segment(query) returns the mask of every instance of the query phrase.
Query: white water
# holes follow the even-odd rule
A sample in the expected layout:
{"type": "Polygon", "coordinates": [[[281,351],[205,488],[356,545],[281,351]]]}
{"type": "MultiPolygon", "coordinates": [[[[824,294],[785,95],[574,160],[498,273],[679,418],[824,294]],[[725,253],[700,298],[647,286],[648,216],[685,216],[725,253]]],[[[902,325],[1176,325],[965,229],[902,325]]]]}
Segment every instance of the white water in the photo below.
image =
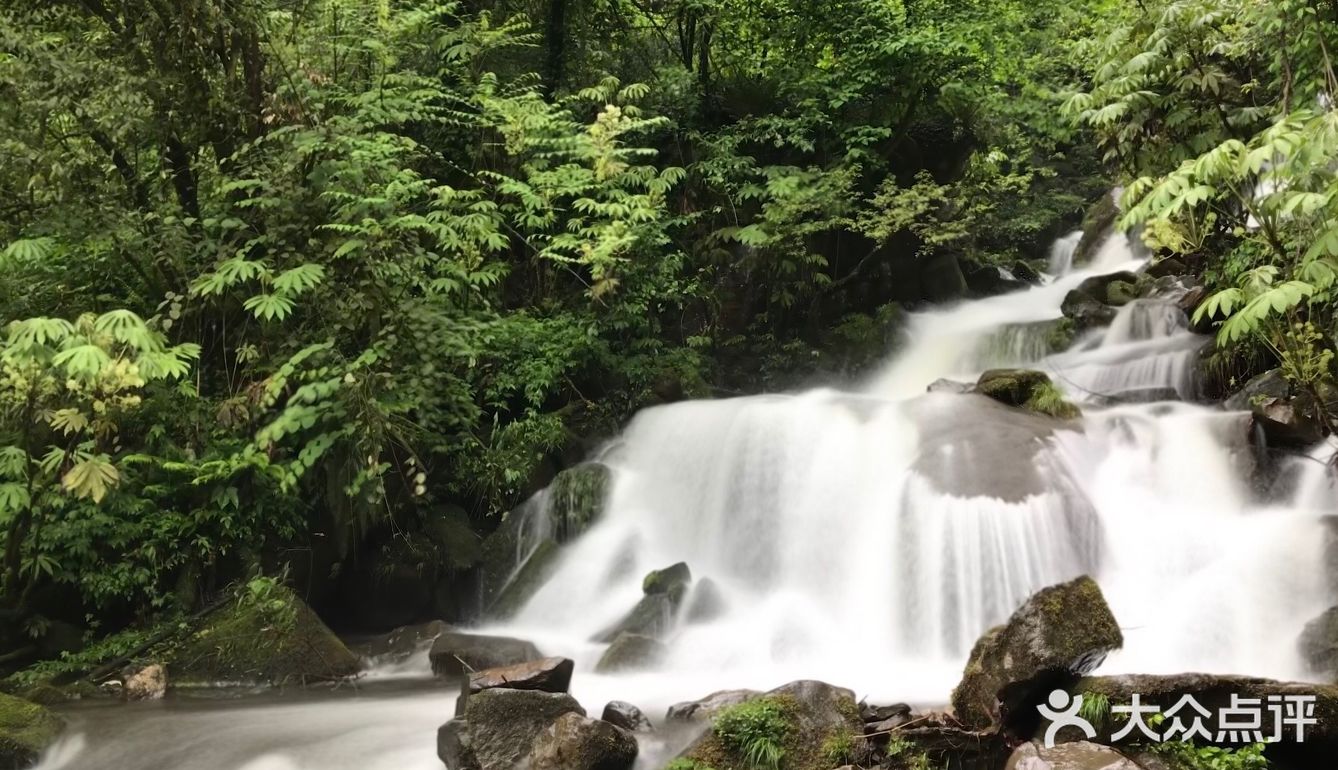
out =
{"type": "Polygon", "coordinates": [[[1089,572],[1098,578],[1126,632],[1127,644],[1106,670],[1161,672],[1192,670],[1304,678],[1294,651],[1297,633],[1325,605],[1319,517],[1333,507],[1322,463],[1297,483],[1293,499],[1256,503],[1246,486],[1252,455],[1245,416],[1177,402],[1101,407],[1131,390],[1193,395],[1193,362],[1204,339],[1189,332],[1182,313],[1170,301],[1142,300],[1125,307],[1108,330],[1093,333],[1065,354],[1022,361],[1035,348],[1018,326],[1056,320],[1064,295],[1088,276],[1140,266],[1125,240],[1112,237],[1089,266],[1029,291],[969,303],[912,318],[907,347],[862,389],[675,404],[640,414],[604,458],[618,473],[605,521],[567,550],[560,571],[503,631],[535,639],[546,652],[572,655],[587,668],[576,677],[588,692],[638,699],[652,709],[728,687],[769,688],[799,677],[823,678],[877,698],[927,703],[944,702],[976,637],[1043,586],[1089,572]],[[636,604],[645,572],[679,561],[724,587],[732,610],[714,623],[680,625],[670,639],[671,657],[658,672],[611,681],[590,671],[601,647],[588,641],[636,604]],[[1061,426],[997,407],[978,396],[923,393],[938,378],[972,381],[982,369],[1002,363],[1029,364],[1046,370],[1087,411],[1083,421],[1061,426]]]}
{"type": "MultiPolygon", "coordinates": [[[[1123,308],[1110,329],[1091,332],[1065,353],[1039,358],[1064,296],[1087,277],[1140,265],[1124,240],[1112,237],[1084,270],[1068,271],[1075,237],[1056,247],[1057,277],[1043,287],[914,316],[907,344],[879,374],[855,389],[684,403],[650,409],[637,416],[601,459],[615,468],[615,481],[602,523],[565,548],[558,572],[513,621],[492,630],[533,639],[545,653],[567,655],[579,662],[572,693],[594,714],[611,698],[638,702],[654,719],[670,703],[737,686],[768,689],[798,678],[824,679],[880,701],[945,702],[975,638],[1041,587],[1085,573],[1096,575],[1126,633],[1126,647],[1106,664],[1104,671],[1172,672],[1188,670],[1303,678],[1294,650],[1300,627],[1325,607],[1320,516],[1338,512],[1325,447],[1294,463],[1285,492],[1262,504],[1246,489],[1252,457],[1244,416],[1181,403],[1103,406],[1130,392],[1193,393],[1192,363],[1201,343],[1168,301],[1141,301],[1123,308]],[[712,622],[679,625],[669,637],[670,656],[658,670],[613,677],[592,672],[603,646],[589,640],[636,604],[645,572],[679,561],[721,586],[729,612],[712,622]],[[1062,424],[1011,410],[978,396],[924,392],[940,377],[972,382],[983,368],[1025,364],[1046,370],[1086,410],[1083,420],[1062,424]]],[[[453,694],[434,690],[387,693],[377,688],[427,675],[425,658],[380,668],[368,692],[344,698],[222,707],[145,706],[74,713],[74,734],[41,765],[45,769],[172,767],[194,770],[438,769],[434,729],[452,715],[453,694]]],[[[659,751],[647,744],[640,768],[654,768],[659,751]]]]}

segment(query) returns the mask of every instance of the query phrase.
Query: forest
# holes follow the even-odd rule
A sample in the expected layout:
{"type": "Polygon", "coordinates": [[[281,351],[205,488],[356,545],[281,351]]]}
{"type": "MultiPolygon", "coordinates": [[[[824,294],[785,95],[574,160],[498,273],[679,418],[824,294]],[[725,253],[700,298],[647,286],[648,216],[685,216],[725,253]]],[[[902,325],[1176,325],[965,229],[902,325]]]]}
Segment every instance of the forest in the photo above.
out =
{"type": "MultiPolygon", "coordinates": [[[[923,331],[920,315],[1042,284],[1056,239],[1083,230],[1075,260],[1090,259],[1111,227],[1200,285],[1189,312],[1192,329],[1211,338],[1195,361],[1204,400],[1221,401],[1270,369],[1310,412],[1321,438],[1338,426],[1338,110],[1338,2],[1292,0],[323,0],[0,0],[0,512],[0,661],[9,691],[116,662],[236,597],[294,590],[337,632],[378,632],[427,619],[475,619],[485,543],[513,511],[586,460],[642,410],[661,405],[863,382],[923,331]]],[[[1050,332],[1056,345],[1082,335],[1084,321],[1070,318],[1050,332]]]]}

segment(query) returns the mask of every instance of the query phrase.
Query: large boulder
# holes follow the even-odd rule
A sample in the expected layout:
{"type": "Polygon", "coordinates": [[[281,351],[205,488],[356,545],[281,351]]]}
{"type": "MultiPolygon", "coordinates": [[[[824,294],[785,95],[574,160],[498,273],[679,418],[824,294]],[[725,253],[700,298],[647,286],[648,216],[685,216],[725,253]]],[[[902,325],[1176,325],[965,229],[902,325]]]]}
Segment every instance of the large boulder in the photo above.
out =
{"type": "Polygon", "coordinates": [[[722,768],[748,766],[746,756],[748,745],[761,739],[780,751],[777,770],[828,770],[839,762],[858,762],[864,759],[864,747],[858,739],[864,729],[858,706],[850,690],[815,681],[796,681],[719,711],[712,719],[712,727],[682,753],[680,757],[711,767],[722,768]]]}
{"type": "Polygon", "coordinates": [[[1077,407],[1066,400],[1047,374],[1038,371],[1021,369],[997,369],[984,372],[976,383],[975,392],[1007,405],[1026,409],[1039,414],[1062,419],[1073,419],[1081,415],[1077,407]]]}
{"type": "Polygon", "coordinates": [[[56,741],[64,727],[63,721],[45,707],[16,697],[0,694],[0,770],[17,770],[30,767],[36,763],[44,750],[56,741]]]}
{"type": "Polygon", "coordinates": [[[470,693],[476,693],[489,689],[500,688],[526,690],[535,690],[553,693],[568,693],[575,663],[569,658],[550,657],[506,666],[491,668],[469,674],[468,682],[470,693]]]}
{"type": "MultiPolygon", "coordinates": [[[[1305,728],[1304,742],[1297,742],[1294,728],[1285,728],[1281,742],[1268,745],[1267,757],[1285,767],[1332,767],[1332,757],[1338,756],[1338,686],[1290,683],[1250,677],[1196,674],[1103,676],[1084,677],[1068,686],[1068,691],[1074,695],[1103,697],[1112,707],[1130,705],[1136,693],[1143,706],[1167,710],[1188,696],[1211,715],[1202,719],[1203,726],[1215,738],[1222,731],[1217,715],[1233,706],[1232,698],[1253,699],[1263,705],[1265,733],[1272,734],[1272,720],[1268,707],[1270,698],[1308,697],[1314,699],[1314,724],[1305,728]]],[[[1098,725],[1097,741],[1109,743],[1118,729],[1112,725],[1098,725]]],[[[1056,732],[1056,741],[1082,740],[1082,733],[1073,729],[1063,729],[1056,732]]],[[[1042,738],[1050,724],[1043,718],[1036,729],[1035,737],[1042,738]]],[[[1120,740],[1134,742],[1142,737],[1140,731],[1136,729],[1120,740]]]]}
{"type": "Polygon", "coordinates": [[[1123,646],[1123,635],[1096,582],[1086,576],[1041,590],[1025,602],[1006,623],[985,633],[972,650],[962,679],[952,694],[952,703],[957,719],[970,728],[981,730],[1003,727],[1014,717],[1033,718],[1032,708],[1054,689],[1068,685],[1100,664],[1108,653],[1123,646]]]}
{"type": "Polygon", "coordinates": [[[283,586],[276,586],[262,596],[245,595],[207,616],[195,632],[167,655],[167,669],[174,686],[209,685],[221,682],[276,685],[336,680],[356,675],[361,669],[361,662],[297,595],[283,586]]]}
{"type": "Polygon", "coordinates": [[[933,302],[945,302],[960,298],[966,294],[968,285],[959,262],[955,255],[944,253],[933,256],[919,263],[920,269],[919,277],[923,299],[933,302]]]}
{"type": "Polygon", "coordinates": [[[1303,659],[1313,672],[1329,681],[1338,681],[1338,607],[1333,607],[1307,624],[1299,640],[1300,647],[1303,659]]]}
{"type": "Polygon", "coordinates": [[[650,668],[660,663],[667,654],[667,647],[659,641],[648,636],[624,632],[619,635],[603,653],[596,666],[596,672],[609,673],[650,668]]]}
{"type": "Polygon", "coordinates": [[[1075,330],[1082,331],[1109,325],[1116,318],[1117,310],[1089,294],[1078,289],[1074,289],[1067,294],[1061,304],[1061,312],[1065,318],[1070,319],[1075,330]]]}
{"type": "Polygon", "coordinates": [[[429,658],[433,672],[439,676],[462,677],[464,673],[525,663],[544,657],[531,642],[514,638],[447,631],[436,637],[429,652],[429,658]]]}
{"type": "Polygon", "coordinates": [[[673,626],[689,590],[691,574],[687,564],[679,563],[668,567],[648,573],[643,580],[643,596],[628,614],[596,636],[595,641],[611,643],[624,633],[661,639],[673,626]]]}
{"type": "Polygon", "coordinates": [[[615,726],[631,732],[649,732],[654,729],[653,724],[635,704],[622,701],[610,701],[605,707],[601,715],[601,719],[615,726]]]}
{"type": "Polygon", "coordinates": [[[438,755],[448,770],[514,770],[526,756],[540,734],[565,714],[576,714],[584,718],[585,712],[577,701],[569,695],[529,690],[499,689],[486,690],[470,696],[464,714],[442,725],[438,732],[438,755]]]}
{"type": "Polygon", "coordinates": [[[1114,226],[1119,214],[1118,206],[1114,195],[1107,193],[1091,205],[1085,213],[1082,225],[1082,237],[1075,249],[1073,257],[1073,266],[1080,266],[1088,263],[1110,237],[1119,237],[1115,232],[1114,226]]]}
{"type": "Polygon", "coordinates": [[[1101,301],[1110,294],[1110,287],[1116,283],[1123,283],[1136,287],[1140,281],[1138,274],[1126,271],[1093,276],[1085,279],[1079,284],[1076,290],[1101,301]]]}
{"type": "Polygon", "coordinates": [[[130,671],[124,679],[122,690],[122,697],[130,701],[153,700],[162,699],[166,694],[168,686],[167,674],[163,665],[155,663],[130,671]]]}
{"type": "Polygon", "coordinates": [[[575,713],[567,713],[560,717],[537,737],[525,765],[530,770],[630,770],[635,762],[638,751],[637,741],[630,733],[606,721],[590,719],[575,713]]]}
{"type": "Polygon", "coordinates": [[[1225,408],[1234,411],[1250,411],[1263,431],[1269,446],[1304,448],[1323,440],[1326,429],[1320,410],[1312,396],[1296,389],[1282,377],[1281,369],[1274,369],[1252,378],[1234,395],[1225,401],[1225,408]]]}
{"type": "Polygon", "coordinates": [[[989,297],[1030,288],[1030,284],[1020,279],[1004,268],[992,265],[982,265],[963,272],[966,284],[972,295],[979,297],[989,297]]]}

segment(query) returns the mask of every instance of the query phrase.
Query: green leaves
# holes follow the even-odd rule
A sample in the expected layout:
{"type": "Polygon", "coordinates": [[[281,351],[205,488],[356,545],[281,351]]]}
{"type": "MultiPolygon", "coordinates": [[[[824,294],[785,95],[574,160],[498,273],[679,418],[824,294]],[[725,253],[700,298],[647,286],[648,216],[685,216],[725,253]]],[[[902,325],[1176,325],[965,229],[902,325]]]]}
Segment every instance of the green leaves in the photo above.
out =
{"type": "Polygon", "coordinates": [[[86,456],[78,462],[62,477],[62,485],[65,490],[80,499],[89,499],[96,503],[101,502],[110,490],[116,486],[120,479],[120,473],[105,455],[86,456]]]}
{"type": "Polygon", "coordinates": [[[299,294],[320,284],[325,275],[325,268],[317,264],[304,264],[288,270],[280,274],[273,282],[273,287],[278,293],[290,296],[299,294]]]}
{"type": "Polygon", "coordinates": [[[100,346],[93,344],[82,344],[60,351],[53,359],[53,364],[64,369],[68,376],[77,380],[90,381],[96,378],[112,360],[109,354],[100,346]]]}
{"type": "Polygon", "coordinates": [[[293,311],[294,305],[293,301],[282,294],[261,294],[247,299],[242,306],[259,318],[267,321],[284,319],[293,311]]]}

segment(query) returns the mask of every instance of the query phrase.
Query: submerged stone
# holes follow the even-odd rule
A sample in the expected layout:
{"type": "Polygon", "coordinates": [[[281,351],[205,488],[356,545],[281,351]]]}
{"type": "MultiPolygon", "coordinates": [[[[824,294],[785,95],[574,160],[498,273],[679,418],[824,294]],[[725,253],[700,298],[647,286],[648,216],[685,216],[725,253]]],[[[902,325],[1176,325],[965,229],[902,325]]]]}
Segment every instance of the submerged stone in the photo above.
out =
{"type": "Polygon", "coordinates": [[[1040,371],[1021,369],[994,369],[981,374],[974,391],[1006,405],[1022,408],[1042,415],[1063,419],[1073,419],[1081,415],[1079,409],[1065,399],[1062,392],[1053,383],[1048,375],[1040,371]]]}
{"type": "Polygon", "coordinates": [[[654,638],[638,634],[623,632],[617,637],[604,652],[596,666],[596,672],[608,673],[649,668],[659,664],[667,654],[666,646],[654,638]]]}

